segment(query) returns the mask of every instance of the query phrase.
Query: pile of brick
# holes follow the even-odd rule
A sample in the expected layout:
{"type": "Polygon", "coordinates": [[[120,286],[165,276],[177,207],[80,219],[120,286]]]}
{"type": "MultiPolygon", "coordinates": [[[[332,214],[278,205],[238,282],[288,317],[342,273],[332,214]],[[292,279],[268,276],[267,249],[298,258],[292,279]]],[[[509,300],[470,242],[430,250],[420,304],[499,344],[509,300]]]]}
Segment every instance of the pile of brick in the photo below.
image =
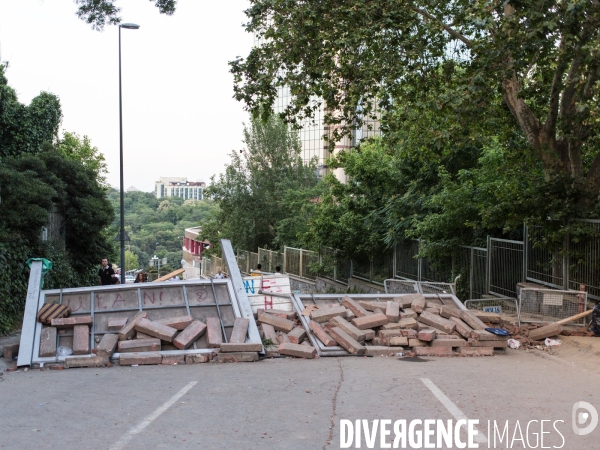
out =
{"type": "Polygon", "coordinates": [[[265,345],[267,356],[280,356],[280,355],[311,359],[317,357],[317,350],[308,342],[306,331],[300,322],[295,312],[273,309],[264,310],[259,308],[256,315],[259,326],[259,332],[265,345]]]}
{"type": "Polygon", "coordinates": [[[477,312],[461,310],[454,306],[444,305],[437,301],[429,301],[421,294],[401,295],[388,302],[368,301],[356,301],[347,296],[342,299],[340,305],[317,308],[310,306],[305,311],[310,318],[309,325],[311,332],[327,347],[339,345],[353,355],[392,356],[403,353],[407,356],[492,356],[495,349],[507,347],[507,337],[501,337],[484,330],[488,326],[479,318],[477,312]]]}
{"type": "Polygon", "coordinates": [[[259,343],[245,343],[249,325],[249,319],[236,318],[230,339],[224,343],[221,325],[219,318],[207,318],[205,323],[190,316],[180,316],[152,321],[147,319],[147,312],[140,312],[130,319],[110,319],[107,324],[109,333],[104,334],[95,349],[90,349],[89,329],[92,324],[92,316],[82,316],[53,319],[51,325],[42,329],[40,345],[40,357],[56,356],[57,329],[73,328],[73,355],[65,358],[65,367],[110,366],[110,360],[115,352],[119,353],[118,365],[148,365],[161,364],[166,365],[202,363],[211,361],[224,362],[256,361],[263,346],[259,343]],[[206,332],[208,345],[212,352],[192,353],[178,353],[177,350],[188,350],[206,332]],[[167,355],[160,353],[169,350],[176,351],[167,355]]]}

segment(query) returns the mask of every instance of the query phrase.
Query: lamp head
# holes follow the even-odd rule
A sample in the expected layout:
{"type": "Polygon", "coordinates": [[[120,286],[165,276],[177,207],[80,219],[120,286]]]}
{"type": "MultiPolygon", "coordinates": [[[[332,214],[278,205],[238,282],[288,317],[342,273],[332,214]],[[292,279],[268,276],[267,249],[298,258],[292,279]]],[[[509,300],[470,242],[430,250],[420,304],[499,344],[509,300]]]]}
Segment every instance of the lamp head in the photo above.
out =
{"type": "Polygon", "coordinates": [[[139,29],[140,27],[141,26],[133,23],[125,23],[119,25],[120,28],[131,29],[139,29]]]}

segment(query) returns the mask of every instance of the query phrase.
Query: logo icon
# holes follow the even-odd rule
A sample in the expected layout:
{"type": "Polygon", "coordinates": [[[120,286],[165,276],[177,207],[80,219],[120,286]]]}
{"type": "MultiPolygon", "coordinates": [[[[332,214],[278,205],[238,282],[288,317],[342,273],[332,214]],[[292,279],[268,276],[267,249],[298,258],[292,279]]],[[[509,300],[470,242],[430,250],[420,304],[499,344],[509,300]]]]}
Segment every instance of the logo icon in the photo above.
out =
{"type": "Polygon", "coordinates": [[[573,405],[572,414],[572,425],[574,433],[581,436],[589,434],[598,426],[598,413],[594,406],[587,402],[583,401],[579,401],[573,405]],[[588,425],[582,428],[579,427],[583,425],[588,421],[589,418],[590,420],[588,425]],[[583,412],[579,410],[585,410],[588,412],[583,412]]]}

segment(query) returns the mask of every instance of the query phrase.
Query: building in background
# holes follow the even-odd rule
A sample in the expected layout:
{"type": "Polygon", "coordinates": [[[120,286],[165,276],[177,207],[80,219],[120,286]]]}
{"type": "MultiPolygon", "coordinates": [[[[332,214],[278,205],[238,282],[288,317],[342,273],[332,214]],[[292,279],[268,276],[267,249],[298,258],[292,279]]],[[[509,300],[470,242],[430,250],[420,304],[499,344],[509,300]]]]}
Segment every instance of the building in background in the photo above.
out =
{"type": "Polygon", "coordinates": [[[187,181],[187,177],[160,177],[158,181],[155,182],[155,194],[157,198],[170,197],[179,197],[188,200],[186,199],[203,200],[203,191],[206,187],[206,183],[202,181],[193,182],[187,181]]]}
{"type": "Polygon", "coordinates": [[[183,246],[182,249],[183,252],[182,267],[185,271],[184,279],[199,278],[203,251],[211,244],[207,241],[201,242],[197,240],[198,236],[201,231],[201,227],[193,227],[191,228],[185,229],[183,246]]]}

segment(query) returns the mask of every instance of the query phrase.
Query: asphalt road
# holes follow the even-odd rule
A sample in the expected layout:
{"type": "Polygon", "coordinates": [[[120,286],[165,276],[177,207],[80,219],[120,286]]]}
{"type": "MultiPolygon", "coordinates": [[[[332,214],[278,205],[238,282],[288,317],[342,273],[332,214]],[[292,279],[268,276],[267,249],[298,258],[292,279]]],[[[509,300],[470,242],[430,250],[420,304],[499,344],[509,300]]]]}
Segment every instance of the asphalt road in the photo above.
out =
{"type": "MultiPolygon", "coordinates": [[[[252,363],[100,368],[4,373],[0,386],[0,448],[35,448],[148,449],[161,448],[296,449],[340,449],[340,420],[367,420],[371,427],[374,420],[456,419],[463,417],[479,420],[478,429],[485,439],[488,435],[487,420],[495,420],[503,426],[509,421],[508,432],[502,444],[497,443],[495,448],[532,448],[540,431],[540,422],[532,422],[526,434],[526,425],[533,420],[546,420],[544,446],[568,449],[600,449],[600,427],[587,436],[578,436],[572,431],[571,413],[574,402],[587,401],[600,410],[600,374],[598,370],[587,370],[559,359],[516,350],[500,356],[477,358],[425,358],[421,361],[393,358],[324,358],[313,360],[277,359],[252,363]],[[515,431],[518,420],[525,446],[519,440],[507,445],[508,435],[520,437],[515,431]],[[552,427],[558,419],[557,428],[563,437],[552,427]]],[[[360,448],[368,448],[363,435],[360,448]]],[[[378,434],[374,448],[381,448],[378,434]]],[[[488,448],[487,442],[478,448],[488,448]]]]}

